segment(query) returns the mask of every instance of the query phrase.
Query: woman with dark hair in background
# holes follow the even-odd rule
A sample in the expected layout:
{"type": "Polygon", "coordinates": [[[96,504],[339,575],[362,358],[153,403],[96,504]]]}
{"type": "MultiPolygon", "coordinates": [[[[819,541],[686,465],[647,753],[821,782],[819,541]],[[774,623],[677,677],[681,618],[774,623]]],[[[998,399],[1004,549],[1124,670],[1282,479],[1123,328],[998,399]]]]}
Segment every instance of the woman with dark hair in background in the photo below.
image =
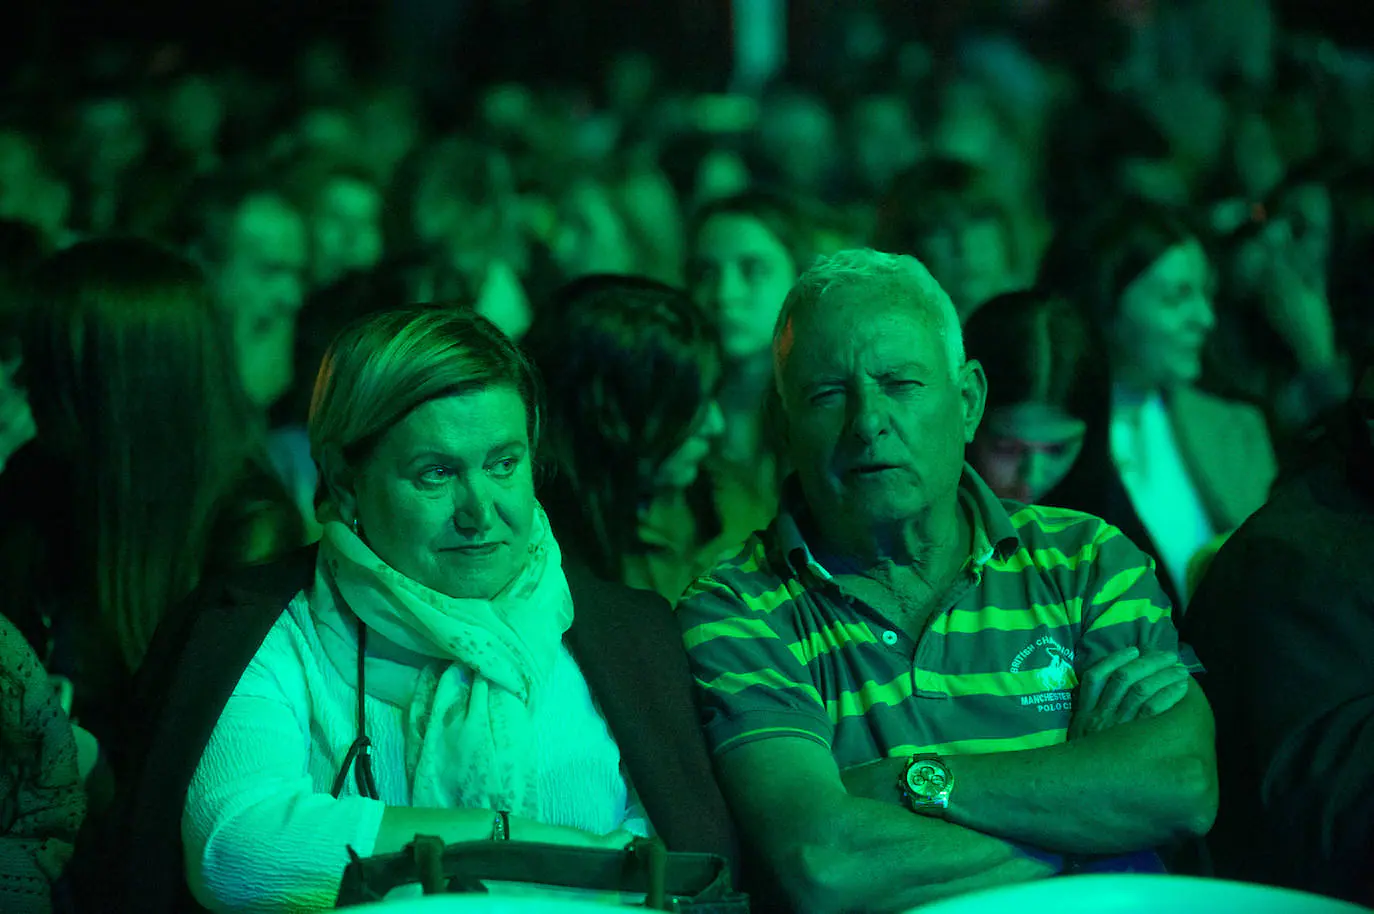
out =
{"type": "Polygon", "coordinates": [[[1086,328],[1079,313],[1065,300],[1035,290],[1009,293],[996,297],[979,308],[964,329],[965,351],[983,365],[989,382],[984,417],[972,446],[970,462],[998,496],[1026,503],[1039,502],[1066,477],[1079,457],[1089,430],[1084,417],[1091,414],[1087,404],[1093,396],[1101,397],[1104,367],[1097,365],[1086,328]]]}
{"type": "Polygon", "coordinates": [[[1042,273],[1045,286],[1082,307],[1107,362],[1108,386],[1104,386],[1096,414],[1084,416],[1094,433],[1078,466],[1055,495],[1055,502],[1105,518],[1155,556],[1164,570],[1159,579],[1177,606],[1183,607],[1198,569],[1218,541],[1264,503],[1276,472],[1276,460],[1262,413],[1250,405],[1213,396],[1198,389],[1203,346],[1214,324],[1211,265],[1197,233],[1167,211],[1134,204],[1099,221],[1081,226],[1055,240],[1042,273]]]}
{"type": "Polygon", "coordinates": [[[74,713],[106,746],[120,719],[120,704],[164,611],[190,591],[205,572],[271,557],[300,536],[282,493],[259,462],[261,441],[212,310],[201,272],[184,258],[146,242],[127,239],[84,242],[49,259],[36,273],[22,348],[28,395],[39,435],[0,477],[0,528],[7,598],[51,644],[34,645],[55,672],[69,675],[75,684],[74,713]]]}
{"type": "Polygon", "coordinates": [[[711,480],[700,469],[724,423],[716,397],[722,373],[719,336],[707,317],[684,293],[646,278],[592,275],[567,286],[556,295],[555,312],[538,325],[527,343],[547,389],[548,415],[545,450],[550,476],[543,498],[552,523],[571,556],[586,563],[598,577],[657,592],[674,603],[688,584],[751,531],[737,531],[733,541],[723,536],[711,480]]]}

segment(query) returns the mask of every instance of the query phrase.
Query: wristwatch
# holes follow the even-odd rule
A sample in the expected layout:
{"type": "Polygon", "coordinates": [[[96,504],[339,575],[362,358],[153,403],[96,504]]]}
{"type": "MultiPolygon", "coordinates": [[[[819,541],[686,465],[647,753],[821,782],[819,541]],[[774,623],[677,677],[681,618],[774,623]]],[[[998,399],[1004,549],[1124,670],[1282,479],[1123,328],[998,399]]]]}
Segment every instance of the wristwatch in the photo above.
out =
{"type": "Polygon", "coordinates": [[[935,754],[918,754],[912,756],[899,781],[904,798],[914,812],[937,817],[943,817],[948,807],[953,785],[953,774],[940,756],[935,754]]]}

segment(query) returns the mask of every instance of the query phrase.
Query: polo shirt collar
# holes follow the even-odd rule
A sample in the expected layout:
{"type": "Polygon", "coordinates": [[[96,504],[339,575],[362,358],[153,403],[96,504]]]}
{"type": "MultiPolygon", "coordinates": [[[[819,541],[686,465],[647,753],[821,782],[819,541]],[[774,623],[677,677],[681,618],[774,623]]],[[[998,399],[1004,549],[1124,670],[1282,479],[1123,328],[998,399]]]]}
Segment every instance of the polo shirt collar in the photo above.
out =
{"type": "MultiPolygon", "coordinates": [[[[974,524],[974,547],[970,560],[970,567],[979,569],[992,559],[1005,560],[1020,548],[1020,540],[1006,508],[971,466],[965,462],[959,485],[959,501],[971,509],[970,514],[974,524]]],[[[775,540],[782,557],[793,574],[799,576],[809,573],[826,582],[832,581],[832,576],[816,558],[802,534],[801,522],[810,513],[796,476],[785,478],[781,488],[779,511],[774,523],[775,540]]]]}

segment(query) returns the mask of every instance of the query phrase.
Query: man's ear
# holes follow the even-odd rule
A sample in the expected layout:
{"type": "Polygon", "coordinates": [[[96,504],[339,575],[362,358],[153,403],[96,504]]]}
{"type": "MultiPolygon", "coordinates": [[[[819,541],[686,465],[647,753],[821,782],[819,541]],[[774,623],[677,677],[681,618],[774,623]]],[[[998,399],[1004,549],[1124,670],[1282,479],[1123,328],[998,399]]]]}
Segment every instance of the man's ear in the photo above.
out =
{"type": "Polygon", "coordinates": [[[959,379],[965,443],[972,443],[984,414],[987,394],[987,379],[983,368],[977,360],[968,360],[960,371],[959,379]]]}
{"type": "Polygon", "coordinates": [[[789,425],[783,401],[780,393],[775,385],[770,387],[765,399],[763,416],[765,437],[775,450],[786,451],[789,445],[789,425]]]}

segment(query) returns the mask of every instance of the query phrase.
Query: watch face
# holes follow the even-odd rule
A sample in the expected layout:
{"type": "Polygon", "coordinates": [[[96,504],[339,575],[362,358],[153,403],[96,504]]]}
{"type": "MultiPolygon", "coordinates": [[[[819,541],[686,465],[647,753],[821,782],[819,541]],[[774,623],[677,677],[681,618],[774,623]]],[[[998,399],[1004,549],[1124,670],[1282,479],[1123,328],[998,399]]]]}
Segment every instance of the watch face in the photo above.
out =
{"type": "Polygon", "coordinates": [[[925,799],[935,798],[941,795],[948,787],[948,773],[941,765],[927,761],[921,761],[912,765],[907,773],[907,785],[913,797],[925,799]]]}

